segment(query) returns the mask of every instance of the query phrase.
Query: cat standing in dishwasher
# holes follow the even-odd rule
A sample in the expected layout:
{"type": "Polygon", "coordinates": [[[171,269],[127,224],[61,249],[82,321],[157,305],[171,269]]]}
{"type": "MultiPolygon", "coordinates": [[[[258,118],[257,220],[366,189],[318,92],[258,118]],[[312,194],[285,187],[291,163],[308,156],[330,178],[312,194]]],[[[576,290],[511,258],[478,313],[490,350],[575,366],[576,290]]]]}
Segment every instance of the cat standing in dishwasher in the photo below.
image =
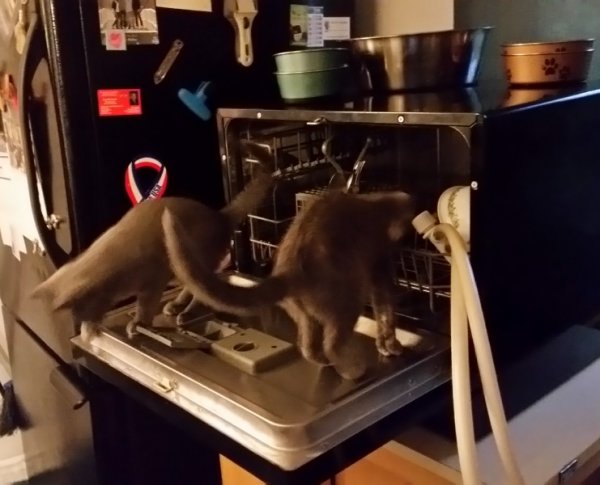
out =
{"type": "MultiPolygon", "coordinates": [[[[229,256],[229,246],[234,228],[259,206],[273,187],[275,179],[270,173],[273,163],[270,152],[262,146],[249,143],[244,145],[249,155],[257,159],[261,167],[260,172],[227,206],[217,211],[191,199],[172,197],[144,201],[132,208],[113,226],[106,231],[85,251],[74,260],[64,265],[34,290],[33,297],[47,297],[53,310],[70,309],[77,320],[83,323],[81,332],[84,339],[91,338],[105,315],[117,303],[133,296],[137,298],[135,315],[127,328],[128,334],[133,336],[138,325],[151,326],[154,317],[160,310],[162,295],[173,275],[169,263],[164,242],[161,217],[166,209],[185,227],[188,239],[194,248],[195,258],[201,261],[203,267],[212,272],[218,271],[229,256]]],[[[195,304],[191,293],[184,288],[175,300],[162,309],[166,314],[180,314],[188,312],[195,304]]]]}
{"type": "Polygon", "coordinates": [[[192,236],[185,223],[174,211],[164,210],[163,219],[166,247],[174,273],[197,300],[218,311],[244,316],[258,313],[261,308],[276,304],[285,310],[298,327],[298,345],[303,356],[311,361],[323,364],[332,364],[341,376],[348,379],[360,378],[366,370],[365,359],[361,357],[359,348],[352,344],[350,337],[366,302],[371,299],[378,324],[376,342],[377,350],[384,355],[399,355],[403,346],[396,340],[393,310],[393,276],[390,262],[395,243],[405,234],[414,213],[412,198],[404,192],[357,194],[330,192],[311,203],[298,214],[282,240],[276,254],[271,275],[255,286],[243,287],[232,285],[219,276],[200,258],[192,236]]]}

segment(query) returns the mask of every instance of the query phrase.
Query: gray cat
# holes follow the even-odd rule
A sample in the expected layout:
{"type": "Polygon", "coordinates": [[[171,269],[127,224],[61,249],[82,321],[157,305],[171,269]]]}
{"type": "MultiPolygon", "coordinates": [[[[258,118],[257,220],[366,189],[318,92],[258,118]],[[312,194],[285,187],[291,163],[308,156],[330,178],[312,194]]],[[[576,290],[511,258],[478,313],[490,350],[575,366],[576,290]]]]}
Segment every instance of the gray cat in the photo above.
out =
{"type": "MultiPolygon", "coordinates": [[[[133,296],[137,298],[135,317],[127,327],[128,335],[134,335],[137,325],[152,325],[153,318],[158,313],[163,293],[173,276],[169,263],[164,243],[161,215],[167,210],[175,216],[186,229],[188,236],[194,247],[195,258],[201,260],[204,268],[217,271],[226,264],[233,230],[249,213],[257,208],[274,185],[274,178],[261,167],[260,172],[232,202],[218,212],[194,200],[177,197],[169,197],[144,201],[132,208],[113,226],[106,231],[85,251],[78,257],[62,267],[34,290],[33,297],[43,296],[49,299],[53,310],[70,309],[77,320],[83,322],[81,333],[84,340],[92,337],[104,316],[116,303],[133,296]]],[[[185,287],[174,301],[165,306],[164,313],[177,315],[188,312],[196,303],[185,287]]],[[[258,159],[262,166],[272,168],[272,162],[269,151],[257,146],[247,146],[248,151],[258,159]]]]}
{"type": "Polygon", "coordinates": [[[244,316],[255,314],[263,307],[276,304],[287,312],[298,328],[298,346],[305,359],[324,364],[332,363],[342,377],[353,380],[364,374],[367,367],[349,338],[366,302],[371,299],[378,324],[376,342],[377,350],[384,355],[399,355],[403,346],[396,340],[393,312],[393,280],[391,256],[395,244],[404,234],[415,210],[410,196],[402,192],[377,193],[356,195],[332,192],[313,202],[297,216],[279,245],[271,275],[254,287],[236,287],[217,275],[201,260],[183,220],[174,212],[166,210],[163,216],[166,246],[174,272],[198,300],[218,311],[244,316]]]}

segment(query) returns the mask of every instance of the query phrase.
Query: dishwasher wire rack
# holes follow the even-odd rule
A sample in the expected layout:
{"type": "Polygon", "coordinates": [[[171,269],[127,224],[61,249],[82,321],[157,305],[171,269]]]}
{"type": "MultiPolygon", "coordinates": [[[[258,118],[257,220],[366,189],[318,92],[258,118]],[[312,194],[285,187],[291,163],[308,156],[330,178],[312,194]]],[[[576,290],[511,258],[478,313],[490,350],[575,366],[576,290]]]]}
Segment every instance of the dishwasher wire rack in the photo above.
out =
{"type": "MultiPolygon", "coordinates": [[[[275,167],[283,176],[281,187],[274,189],[272,196],[260,209],[249,215],[251,253],[254,262],[263,265],[270,263],[281,239],[297,214],[312,201],[324,195],[328,189],[327,184],[334,172],[323,150],[323,143],[332,136],[327,126],[303,126],[283,128],[279,127],[270,127],[252,134],[251,139],[269,145],[273,154],[275,167]]],[[[450,295],[450,266],[446,259],[427,241],[413,233],[406,236],[397,251],[394,262],[395,283],[402,292],[425,297],[429,312],[435,314],[444,308],[450,295]]],[[[328,155],[347,167],[353,162],[350,153],[342,149],[328,155]]],[[[251,173],[256,160],[244,157],[243,161],[251,173]]],[[[365,190],[393,190],[395,187],[376,185],[365,190]]],[[[386,144],[379,139],[375,139],[375,150],[385,149],[386,144]]]]}

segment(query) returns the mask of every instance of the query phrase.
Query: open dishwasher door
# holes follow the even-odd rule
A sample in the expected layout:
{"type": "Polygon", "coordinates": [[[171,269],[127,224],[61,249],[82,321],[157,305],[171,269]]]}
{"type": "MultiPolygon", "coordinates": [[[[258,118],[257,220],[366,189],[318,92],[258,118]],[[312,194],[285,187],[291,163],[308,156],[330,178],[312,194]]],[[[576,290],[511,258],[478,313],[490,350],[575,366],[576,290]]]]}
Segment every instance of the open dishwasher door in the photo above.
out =
{"type": "MultiPolygon", "coordinates": [[[[112,314],[103,325],[100,335],[87,342],[78,337],[73,340],[84,366],[102,363],[124,375],[273,465],[285,471],[296,470],[382,419],[449,380],[448,339],[426,331],[397,330],[397,337],[408,349],[402,356],[384,359],[378,356],[374,341],[376,325],[374,320],[363,316],[356,325],[355,336],[363,347],[370,365],[367,374],[358,381],[343,380],[331,367],[323,367],[305,360],[295,348],[296,330],[292,321],[281,310],[271,309],[257,317],[241,319],[201,311],[177,327],[175,317],[157,316],[155,326],[129,340],[126,330],[132,308],[126,307],[112,314]]],[[[230,275],[232,283],[247,284],[251,281],[237,275],[230,275]]],[[[165,299],[175,296],[170,292],[165,299]]]]}

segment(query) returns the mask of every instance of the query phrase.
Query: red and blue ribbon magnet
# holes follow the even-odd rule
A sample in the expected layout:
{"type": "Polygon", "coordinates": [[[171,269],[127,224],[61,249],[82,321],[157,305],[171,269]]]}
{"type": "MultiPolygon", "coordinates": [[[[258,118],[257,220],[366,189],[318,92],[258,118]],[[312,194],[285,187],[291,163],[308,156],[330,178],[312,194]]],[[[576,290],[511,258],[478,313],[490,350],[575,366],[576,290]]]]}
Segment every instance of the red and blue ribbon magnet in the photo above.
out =
{"type": "Polygon", "coordinates": [[[166,191],[168,180],[168,176],[166,167],[156,159],[148,157],[144,157],[133,162],[128,165],[125,175],[125,186],[127,194],[133,205],[136,205],[146,199],[157,199],[162,197],[166,191]],[[145,169],[150,169],[156,172],[156,177],[154,182],[146,189],[142,188],[139,178],[139,171],[145,169]]]}

